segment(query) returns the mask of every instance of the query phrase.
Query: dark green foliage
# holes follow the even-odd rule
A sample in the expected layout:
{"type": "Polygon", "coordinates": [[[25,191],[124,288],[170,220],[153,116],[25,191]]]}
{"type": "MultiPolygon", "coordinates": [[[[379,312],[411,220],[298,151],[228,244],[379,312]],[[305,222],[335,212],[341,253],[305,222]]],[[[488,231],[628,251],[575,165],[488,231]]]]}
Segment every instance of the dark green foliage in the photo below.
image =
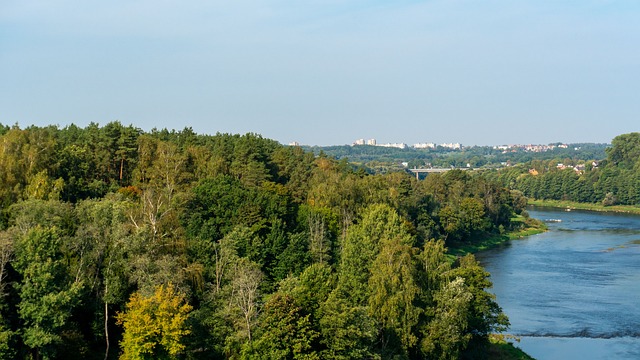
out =
{"type": "MultiPolygon", "coordinates": [[[[542,187],[512,170],[503,178],[516,185],[527,182],[529,189],[514,193],[500,185],[500,175],[453,171],[419,180],[398,168],[388,168],[379,176],[367,168],[321,154],[317,156],[298,147],[286,147],[257,135],[197,135],[189,127],[181,131],[155,130],[147,133],[114,121],[102,127],[98,125],[38,128],[0,127],[1,262],[0,325],[0,357],[32,358],[118,358],[122,347],[132,347],[131,333],[116,323],[116,314],[127,312],[126,299],[147,299],[157,290],[170,285],[193,310],[179,319],[169,311],[163,322],[179,321],[185,326],[172,337],[171,357],[191,359],[235,359],[244,358],[320,359],[453,357],[480,351],[489,332],[501,330],[506,323],[499,307],[485,289],[491,286],[487,273],[475,262],[465,258],[453,266],[447,259],[445,241],[469,244],[482,237],[519,226],[510,222],[515,213],[524,213],[525,194],[554,186],[559,193],[584,194],[587,188],[616,187],[607,202],[634,200],[639,177],[613,182],[608,175],[586,179],[568,172],[560,181],[549,176],[542,187]]],[[[466,155],[475,154],[474,165],[485,161],[473,151],[467,154],[438,154],[439,161],[467,162],[466,155]]],[[[169,355],[159,347],[144,353],[153,358],[169,355]]],[[[146,324],[143,311],[138,324],[146,324]]]]}
{"type": "MultiPolygon", "coordinates": [[[[469,309],[466,320],[468,331],[471,335],[468,339],[475,345],[470,350],[470,352],[488,345],[489,335],[494,332],[501,332],[507,329],[509,323],[507,318],[502,312],[502,310],[495,300],[495,295],[485,291],[493,286],[489,279],[490,275],[487,271],[482,268],[473,255],[470,254],[459,259],[459,264],[451,271],[450,276],[463,279],[470,296],[469,309]]],[[[470,358],[478,358],[477,354],[470,358]]]]}
{"type": "Polygon", "coordinates": [[[255,342],[249,345],[242,355],[249,359],[262,359],[266,360],[277,359],[320,359],[319,355],[314,349],[320,334],[313,328],[310,318],[310,314],[305,314],[304,309],[295,304],[294,298],[275,292],[266,302],[259,320],[259,325],[255,342]]]}
{"type": "Polygon", "coordinates": [[[55,227],[51,229],[45,229],[37,227],[27,233],[17,244],[15,266],[22,279],[20,283],[16,284],[21,300],[18,306],[18,314],[23,321],[21,336],[24,343],[32,352],[36,358],[53,358],[57,352],[57,348],[65,342],[64,329],[74,329],[69,323],[73,308],[77,305],[79,294],[83,286],[82,282],[73,282],[66,268],[62,252],[62,241],[55,227]]]}
{"type": "Polygon", "coordinates": [[[606,152],[608,161],[621,169],[626,170],[632,169],[640,163],[640,133],[635,132],[635,133],[624,134],[618,136],[612,140],[612,147],[608,148],[606,152]]]}
{"type": "Polygon", "coordinates": [[[534,161],[515,167],[499,171],[488,175],[497,179],[507,186],[521,191],[526,196],[538,199],[549,200],[564,200],[589,203],[601,203],[606,206],[621,204],[626,205],[640,205],[640,133],[631,133],[621,135],[613,139],[612,146],[606,149],[606,160],[601,157],[570,159],[563,159],[559,158],[546,162],[534,161]]]}
{"type": "Polygon", "coordinates": [[[529,152],[522,150],[514,150],[506,151],[487,146],[481,146],[465,147],[461,150],[456,150],[440,147],[433,149],[416,149],[409,147],[404,149],[366,145],[356,146],[340,146],[314,147],[306,148],[316,154],[323,154],[335,157],[339,159],[347,159],[353,163],[366,164],[369,170],[376,173],[396,171],[403,168],[398,164],[402,162],[408,162],[409,168],[419,168],[432,166],[437,167],[453,167],[463,168],[469,164],[472,168],[489,167],[499,167],[506,163],[514,164],[535,161],[545,161],[555,159],[573,158],[582,159],[601,159],[605,157],[606,144],[579,143],[575,144],[569,144],[567,148],[556,147],[552,150],[543,152],[529,152]]]}

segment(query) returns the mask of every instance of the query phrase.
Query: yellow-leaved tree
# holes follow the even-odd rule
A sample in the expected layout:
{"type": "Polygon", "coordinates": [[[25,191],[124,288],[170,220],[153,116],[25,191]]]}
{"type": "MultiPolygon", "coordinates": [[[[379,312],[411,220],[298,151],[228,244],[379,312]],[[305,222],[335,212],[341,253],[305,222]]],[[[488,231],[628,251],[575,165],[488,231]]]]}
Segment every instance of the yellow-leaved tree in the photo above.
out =
{"type": "Polygon", "coordinates": [[[120,345],[123,351],[120,359],[127,360],[158,359],[174,359],[186,348],[181,339],[190,332],[186,323],[189,313],[193,308],[186,303],[184,294],[176,292],[170,283],[169,285],[159,285],[151,296],[145,296],[138,292],[134,293],[127,304],[125,312],[117,313],[117,323],[124,326],[124,333],[120,345]]]}

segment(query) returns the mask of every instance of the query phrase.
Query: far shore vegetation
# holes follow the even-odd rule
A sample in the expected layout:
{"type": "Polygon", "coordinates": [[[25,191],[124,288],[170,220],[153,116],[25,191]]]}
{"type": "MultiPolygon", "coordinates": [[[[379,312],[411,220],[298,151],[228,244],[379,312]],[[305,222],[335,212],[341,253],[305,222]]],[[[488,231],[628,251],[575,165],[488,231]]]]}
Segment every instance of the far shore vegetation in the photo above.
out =
{"type": "Polygon", "coordinates": [[[529,199],[528,204],[533,206],[546,207],[569,210],[579,210],[603,212],[627,213],[640,215],[640,206],[626,205],[612,205],[608,206],[600,203],[583,203],[571,201],[557,200],[547,200],[529,199]]]}

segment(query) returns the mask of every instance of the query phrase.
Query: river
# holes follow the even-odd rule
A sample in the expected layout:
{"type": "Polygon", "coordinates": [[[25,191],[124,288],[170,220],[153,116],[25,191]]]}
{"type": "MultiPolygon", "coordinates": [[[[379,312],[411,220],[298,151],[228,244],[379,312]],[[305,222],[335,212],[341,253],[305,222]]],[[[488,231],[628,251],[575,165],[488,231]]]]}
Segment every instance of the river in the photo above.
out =
{"type": "Polygon", "coordinates": [[[577,211],[566,211],[536,208],[529,211],[531,216],[548,222],[549,232],[510,242],[504,246],[477,254],[477,258],[491,274],[497,301],[509,317],[511,326],[508,332],[521,338],[516,345],[537,359],[640,359],[640,216],[577,211]]]}

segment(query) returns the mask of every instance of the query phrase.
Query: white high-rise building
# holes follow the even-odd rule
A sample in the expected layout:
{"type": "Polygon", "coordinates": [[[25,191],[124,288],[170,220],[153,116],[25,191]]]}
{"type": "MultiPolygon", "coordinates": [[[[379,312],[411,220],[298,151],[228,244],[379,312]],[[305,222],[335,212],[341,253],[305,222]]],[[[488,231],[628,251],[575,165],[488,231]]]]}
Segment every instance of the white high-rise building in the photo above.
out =
{"type": "Polygon", "coordinates": [[[428,149],[426,148],[434,149],[436,148],[436,144],[434,143],[418,143],[413,145],[413,148],[420,149],[428,149]]]}

